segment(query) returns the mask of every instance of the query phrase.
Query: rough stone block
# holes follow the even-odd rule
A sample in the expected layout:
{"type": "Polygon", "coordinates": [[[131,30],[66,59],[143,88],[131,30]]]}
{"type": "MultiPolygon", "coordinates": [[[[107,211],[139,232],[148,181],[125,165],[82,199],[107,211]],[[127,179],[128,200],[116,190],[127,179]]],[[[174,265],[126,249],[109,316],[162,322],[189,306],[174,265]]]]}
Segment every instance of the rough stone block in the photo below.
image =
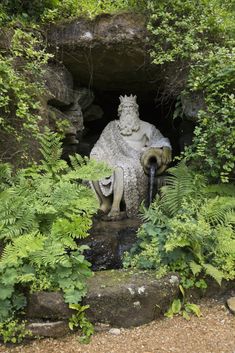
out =
{"type": "Polygon", "coordinates": [[[67,321],[57,321],[55,322],[33,322],[27,325],[27,329],[31,332],[33,336],[50,337],[54,338],[58,338],[64,336],[70,332],[67,321]]]}
{"type": "Polygon", "coordinates": [[[177,275],[170,275],[160,279],[156,279],[155,272],[150,271],[113,270],[94,273],[96,275],[88,281],[88,293],[84,301],[85,304],[91,305],[87,312],[88,318],[93,322],[97,322],[106,323],[116,327],[128,327],[141,325],[150,322],[165,312],[174,298],[178,295],[178,287],[179,281],[177,275]]]}
{"type": "Polygon", "coordinates": [[[62,293],[58,292],[36,292],[29,295],[27,308],[26,309],[26,317],[33,319],[39,318],[40,319],[65,319],[71,316],[73,312],[64,301],[62,293]]]}

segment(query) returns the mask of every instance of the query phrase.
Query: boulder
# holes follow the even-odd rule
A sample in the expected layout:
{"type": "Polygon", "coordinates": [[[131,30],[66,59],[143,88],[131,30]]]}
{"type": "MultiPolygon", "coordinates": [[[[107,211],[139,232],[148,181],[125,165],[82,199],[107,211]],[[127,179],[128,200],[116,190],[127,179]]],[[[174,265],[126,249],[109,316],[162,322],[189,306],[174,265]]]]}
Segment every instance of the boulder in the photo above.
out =
{"type": "MultiPolygon", "coordinates": [[[[178,288],[179,280],[177,276],[173,274],[161,279],[156,279],[155,271],[119,270],[104,271],[96,272],[94,276],[87,281],[88,291],[86,298],[82,301],[84,305],[88,305],[91,307],[86,311],[88,319],[95,323],[105,324],[109,327],[127,327],[141,325],[151,321],[166,311],[172,301],[178,294],[178,288]]],[[[62,332],[65,326],[61,323],[66,321],[74,313],[64,301],[62,293],[58,292],[38,292],[29,295],[26,311],[26,318],[32,322],[29,328],[34,334],[45,336],[55,337],[57,331],[62,332]]]]}
{"type": "Polygon", "coordinates": [[[70,73],[63,65],[49,64],[45,71],[44,77],[47,90],[46,98],[45,99],[50,102],[50,104],[57,107],[64,106],[71,104],[74,100],[73,81],[72,75],[70,73]]]}
{"type": "Polygon", "coordinates": [[[128,327],[141,325],[149,322],[155,319],[166,311],[174,298],[177,297],[179,290],[179,278],[175,275],[169,275],[161,279],[156,279],[156,275],[154,271],[120,270],[110,270],[108,271],[95,272],[95,276],[88,280],[88,293],[83,303],[91,306],[87,311],[88,318],[93,322],[99,322],[109,324],[115,327],[128,327]]]}
{"type": "Polygon", "coordinates": [[[230,311],[235,315],[235,297],[229,297],[231,298],[227,299],[227,305],[230,311]]]}
{"type": "Polygon", "coordinates": [[[73,312],[64,301],[62,293],[58,292],[36,292],[29,295],[28,300],[26,311],[26,317],[32,319],[44,319],[42,320],[48,319],[52,320],[65,319],[69,318],[73,313],[73,312]]]}

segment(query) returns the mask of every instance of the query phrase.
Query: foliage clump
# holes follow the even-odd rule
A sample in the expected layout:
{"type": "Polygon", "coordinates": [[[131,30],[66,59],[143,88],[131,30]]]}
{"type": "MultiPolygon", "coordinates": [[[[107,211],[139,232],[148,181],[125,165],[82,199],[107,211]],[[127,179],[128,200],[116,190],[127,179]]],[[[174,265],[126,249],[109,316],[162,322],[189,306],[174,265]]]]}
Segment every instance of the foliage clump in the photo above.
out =
{"type": "Polygon", "coordinates": [[[14,164],[19,166],[28,164],[33,158],[32,143],[29,147],[29,140],[37,140],[40,133],[40,124],[42,117],[40,113],[41,107],[40,97],[44,95],[44,80],[45,66],[52,55],[47,52],[40,33],[35,28],[35,31],[28,31],[23,28],[13,28],[10,42],[5,45],[10,47],[0,52],[0,136],[4,147],[1,151],[0,159],[3,161],[9,161],[20,160],[14,164]]]}
{"type": "Polygon", "coordinates": [[[125,258],[125,265],[145,269],[156,269],[158,276],[174,271],[179,273],[181,277],[181,283],[184,288],[197,287],[206,288],[206,276],[211,276],[220,284],[223,279],[232,281],[235,277],[235,234],[234,230],[235,218],[235,203],[234,199],[235,191],[234,187],[229,187],[230,193],[233,189],[233,195],[214,196],[215,189],[219,190],[219,186],[214,186],[214,193],[211,192],[211,188],[207,189],[204,178],[200,175],[193,172],[182,161],[178,166],[170,169],[170,175],[167,179],[168,184],[161,189],[161,193],[152,204],[149,209],[143,209],[143,223],[138,232],[138,243],[125,258]]]}
{"type": "Polygon", "coordinates": [[[169,0],[157,2],[149,0],[148,5],[150,13],[148,28],[151,34],[152,42],[152,50],[150,51],[153,63],[160,64],[175,63],[186,77],[186,86],[180,95],[192,97],[196,94],[200,95],[204,101],[204,105],[196,118],[197,125],[192,146],[186,151],[185,156],[196,168],[202,172],[213,182],[230,182],[234,177],[235,151],[235,121],[234,117],[235,111],[234,99],[235,89],[235,71],[234,50],[235,16],[234,1],[209,0],[178,0],[173,2],[169,0]]]}
{"type": "Polygon", "coordinates": [[[41,152],[43,156],[41,163],[19,171],[13,176],[10,165],[0,164],[0,240],[2,248],[0,259],[0,319],[1,325],[0,335],[10,340],[8,336],[4,331],[4,326],[9,332],[9,324],[12,329],[12,317],[21,313],[26,303],[27,293],[41,290],[54,291],[63,291],[65,302],[71,304],[78,304],[86,293],[86,279],[92,275],[90,265],[83,255],[84,250],[88,247],[79,245],[78,239],[86,238],[92,223],[91,217],[96,212],[98,204],[93,192],[81,180],[96,180],[110,174],[110,170],[105,166],[76,155],[71,158],[71,167],[64,161],[60,159],[62,151],[60,137],[47,131],[41,139],[41,152]]]}
{"type": "Polygon", "coordinates": [[[109,0],[35,0],[31,1],[27,0],[22,2],[21,0],[3,0],[2,9],[2,13],[4,13],[3,19],[8,20],[14,20],[17,18],[27,22],[32,20],[39,22],[51,22],[74,18],[81,16],[92,18],[100,14],[105,13],[105,14],[114,13],[122,11],[133,11],[145,9],[146,5],[146,0],[115,0],[117,1],[109,0]]]}

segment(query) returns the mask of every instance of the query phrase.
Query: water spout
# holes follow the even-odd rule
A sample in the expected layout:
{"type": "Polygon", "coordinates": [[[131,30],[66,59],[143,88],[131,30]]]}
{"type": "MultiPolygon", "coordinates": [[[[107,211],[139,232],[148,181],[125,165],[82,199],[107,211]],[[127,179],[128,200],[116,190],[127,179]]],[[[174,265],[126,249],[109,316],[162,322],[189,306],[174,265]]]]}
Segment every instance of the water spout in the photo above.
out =
{"type": "Polygon", "coordinates": [[[157,169],[157,164],[156,160],[152,162],[151,161],[149,168],[149,207],[152,201],[153,201],[153,197],[154,183],[156,173],[157,169]]]}

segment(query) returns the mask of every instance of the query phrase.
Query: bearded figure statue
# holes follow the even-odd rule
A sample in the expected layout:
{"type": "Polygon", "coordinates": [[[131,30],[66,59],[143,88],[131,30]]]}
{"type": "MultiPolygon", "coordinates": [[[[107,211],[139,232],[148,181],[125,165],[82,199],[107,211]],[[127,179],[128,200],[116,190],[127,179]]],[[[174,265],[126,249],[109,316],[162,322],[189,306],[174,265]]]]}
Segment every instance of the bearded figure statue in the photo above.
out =
{"type": "Polygon", "coordinates": [[[157,164],[157,174],[163,173],[171,159],[171,146],[168,138],[165,138],[155,126],[147,122],[140,120],[139,115],[138,105],[136,101],[136,96],[128,96],[120,97],[120,104],[118,110],[119,120],[112,121],[106,126],[97,142],[91,151],[90,157],[98,161],[105,161],[113,170],[113,174],[108,178],[92,183],[95,191],[100,202],[100,211],[106,215],[106,219],[111,220],[117,220],[123,218],[124,213],[128,217],[133,217],[138,213],[140,204],[147,197],[148,183],[148,174],[151,161],[155,160],[157,164]],[[124,205],[124,212],[121,212],[121,205],[124,205]]]}

